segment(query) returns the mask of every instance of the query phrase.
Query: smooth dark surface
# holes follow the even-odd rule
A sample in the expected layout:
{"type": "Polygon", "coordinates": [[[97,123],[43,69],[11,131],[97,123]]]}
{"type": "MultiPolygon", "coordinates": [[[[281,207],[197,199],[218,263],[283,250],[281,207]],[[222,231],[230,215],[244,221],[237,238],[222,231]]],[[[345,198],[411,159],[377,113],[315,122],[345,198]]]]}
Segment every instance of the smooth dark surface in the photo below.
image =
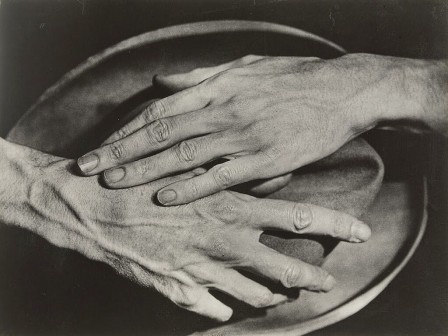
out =
{"type": "MultiPolygon", "coordinates": [[[[408,57],[447,57],[448,33],[447,4],[443,1],[201,1],[78,1],[2,1],[0,8],[1,52],[1,91],[0,111],[8,111],[12,118],[0,113],[0,135],[5,136],[6,132],[43,91],[65,73],[89,56],[123,39],[157,28],[179,23],[216,19],[246,19],[272,21],[298,27],[329,38],[353,52],[367,52],[408,57]]],[[[430,200],[429,227],[421,246],[409,264],[385,291],[365,309],[348,319],[314,334],[319,335],[444,335],[448,334],[447,218],[447,154],[446,143],[436,138],[423,139],[402,137],[384,141],[372,140],[380,152],[391,146],[395,148],[394,154],[386,158],[388,178],[397,178],[393,168],[395,164],[404,162],[410,175],[420,167],[429,171],[430,200]]],[[[46,307],[51,307],[51,315],[46,311],[22,308],[29,316],[25,319],[4,310],[13,308],[0,305],[0,333],[6,333],[4,318],[10,316],[9,325],[20,326],[21,334],[49,332],[38,327],[54,323],[53,334],[66,333],[71,325],[76,330],[83,330],[85,326],[100,326],[109,322],[100,320],[92,308],[110,312],[109,320],[119,311],[113,306],[128,303],[130,297],[143,301],[147,298],[136,287],[110,298],[103,284],[120,287],[121,278],[107,277],[92,285],[91,290],[104,297],[104,307],[92,307],[88,297],[80,297],[75,287],[71,290],[53,284],[51,288],[33,287],[33,283],[45,283],[46,279],[37,279],[28,261],[36,259],[36,254],[47,263],[60,260],[53,248],[34,251],[31,259],[29,254],[38,239],[12,229],[7,235],[0,237],[0,264],[5,266],[0,273],[0,285],[7,290],[8,296],[46,307]],[[88,311],[83,321],[63,320],[57,297],[65,297],[63,302],[82,312],[88,311]],[[8,255],[7,238],[15,235],[26,247],[20,255],[8,255]],[[31,283],[26,291],[7,280],[23,277],[31,283]],[[4,269],[15,270],[16,274],[5,274],[4,269]]],[[[61,281],[84,282],[103,265],[88,263],[84,274],[59,273],[61,281]]],[[[156,303],[146,311],[133,311],[135,320],[141,320],[152,313],[168,318],[173,311],[159,311],[156,303]]],[[[81,257],[72,255],[69,262],[85,264],[81,257]]],[[[56,273],[61,266],[57,263],[53,263],[56,273]]],[[[90,329],[90,334],[102,331],[90,329]]]]}

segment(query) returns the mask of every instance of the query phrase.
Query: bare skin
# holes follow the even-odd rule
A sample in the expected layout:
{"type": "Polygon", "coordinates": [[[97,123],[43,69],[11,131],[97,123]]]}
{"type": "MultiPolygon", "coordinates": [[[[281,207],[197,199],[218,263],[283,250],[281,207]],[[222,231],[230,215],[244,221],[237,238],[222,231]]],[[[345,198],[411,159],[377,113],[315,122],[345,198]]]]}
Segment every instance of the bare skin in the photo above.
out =
{"type": "Polygon", "coordinates": [[[168,184],[196,176],[193,172],[128,189],[115,190],[103,188],[96,177],[85,178],[72,173],[74,162],[0,140],[0,166],[3,181],[0,185],[0,222],[30,230],[57,246],[77,251],[88,258],[107,263],[123,276],[146,287],[152,288],[171,299],[176,305],[223,322],[231,317],[233,311],[210,294],[207,289],[215,288],[256,307],[264,307],[277,304],[287,299],[282,295],[273,293],[267,288],[240,274],[237,270],[243,269],[281,283],[287,287],[298,287],[316,291],[329,291],[336,281],[323,269],[283,255],[259,243],[259,237],[265,229],[288,231],[301,234],[329,235],[350,242],[363,242],[369,238],[370,230],[367,225],[348,215],[313,205],[257,198],[234,192],[222,192],[186,205],[171,207],[158,206],[153,200],[157,190],[168,184]]]}
{"type": "Polygon", "coordinates": [[[250,180],[271,178],[287,173],[331,154],[351,139],[383,122],[409,122],[448,135],[447,89],[448,67],[446,61],[426,61],[361,54],[353,54],[330,60],[312,58],[251,56],[212,68],[197,69],[189,73],[157,77],[154,82],[177,93],[150,105],[137,117],[110,137],[103,146],[81,157],[77,162],[85,175],[90,176],[104,172],[105,183],[111,188],[123,188],[143,184],[176,173],[193,169],[217,158],[230,159],[193,178],[181,180],[163,188],[158,193],[158,200],[165,205],[184,204],[250,180]]]}

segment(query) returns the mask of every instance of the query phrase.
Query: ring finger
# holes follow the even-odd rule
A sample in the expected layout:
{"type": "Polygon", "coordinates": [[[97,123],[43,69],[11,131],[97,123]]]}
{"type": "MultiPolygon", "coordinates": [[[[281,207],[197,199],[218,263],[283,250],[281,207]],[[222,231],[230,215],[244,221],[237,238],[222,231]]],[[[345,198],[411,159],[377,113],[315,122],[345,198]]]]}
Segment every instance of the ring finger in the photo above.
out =
{"type": "Polygon", "coordinates": [[[192,265],[190,268],[190,272],[209,282],[206,286],[216,289],[250,305],[258,308],[272,306],[285,301],[288,299],[285,295],[272,293],[268,288],[244,276],[234,269],[228,269],[217,266],[213,267],[209,265],[203,267],[200,265],[192,265]]]}
{"type": "Polygon", "coordinates": [[[246,268],[250,271],[266,277],[272,280],[280,283],[287,288],[297,287],[298,288],[305,288],[314,291],[328,291],[335,285],[335,279],[326,271],[319,267],[308,264],[302,261],[279,253],[259,243],[256,248],[253,249],[254,253],[249,256],[246,268]]]}

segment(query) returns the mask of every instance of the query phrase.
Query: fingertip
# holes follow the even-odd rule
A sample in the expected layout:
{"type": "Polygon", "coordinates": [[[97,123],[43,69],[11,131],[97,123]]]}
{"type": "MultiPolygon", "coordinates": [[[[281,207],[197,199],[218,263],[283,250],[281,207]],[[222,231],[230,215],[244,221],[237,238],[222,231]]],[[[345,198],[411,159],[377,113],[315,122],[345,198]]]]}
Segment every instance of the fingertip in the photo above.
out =
{"type": "Polygon", "coordinates": [[[352,224],[351,231],[351,237],[350,241],[358,243],[364,242],[368,240],[371,236],[372,232],[369,226],[366,224],[358,220],[352,224]]]}
{"type": "Polygon", "coordinates": [[[221,313],[218,317],[217,315],[217,320],[221,322],[227,322],[231,318],[233,314],[233,310],[229,307],[224,305],[223,306],[220,313],[221,313]]]}
{"type": "Polygon", "coordinates": [[[231,318],[233,314],[233,310],[229,307],[217,299],[209,293],[205,294],[207,295],[202,296],[192,310],[202,315],[207,316],[220,322],[226,322],[231,318]]]}
{"type": "Polygon", "coordinates": [[[325,280],[322,287],[322,291],[327,292],[334,288],[334,287],[336,284],[336,280],[332,275],[328,275],[325,280]]]}

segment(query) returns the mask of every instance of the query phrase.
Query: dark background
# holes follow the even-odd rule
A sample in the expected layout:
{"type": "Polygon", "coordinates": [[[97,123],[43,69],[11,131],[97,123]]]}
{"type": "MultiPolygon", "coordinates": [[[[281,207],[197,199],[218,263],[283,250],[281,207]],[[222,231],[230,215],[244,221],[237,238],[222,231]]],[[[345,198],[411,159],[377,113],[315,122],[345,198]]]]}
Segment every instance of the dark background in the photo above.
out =
{"type": "MultiPolygon", "coordinates": [[[[180,23],[219,19],[239,19],[268,21],[294,26],[325,37],[341,45],[351,52],[362,52],[418,58],[448,58],[448,1],[263,1],[259,0],[243,1],[196,0],[161,1],[87,0],[69,1],[2,1],[0,5],[0,134],[2,138],[21,115],[43,92],[66,72],[90,56],[126,38],[158,28],[180,23]]],[[[83,260],[80,256],[63,253],[20,230],[1,228],[0,233],[0,335],[33,334],[138,334],[146,330],[128,328],[152,313],[169,316],[168,312],[158,312],[156,302],[126,321],[119,323],[120,309],[130,309],[129,302],[143,300],[140,289],[131,288],[129,292],[112,295],[104,287],[123,281],[112,274],[91,281],[91,275],[104,266],[83,260]],[[67,272],[60,264],[61,260],[82,266],[83,274],[67,272]],[[101,305],[89,302],[89,291],[102,298],[101,305]],[[7,245],[10,241],[20,242],[21,249],[7,245]],[[52,271],[35,272],[43,264],[52,271]],[[68,305],[76,314],[63,314],[68,305]],[[37,251],[32,247],[37,245],[46,246],[37,251]],[[28,286],[21,286],[26,281],[28,286]]],[[[344,321],[316,333],[322,335],[448,335],[448,267],[447,162],[448,153],[446,143],[434,135],[424,140],[406,137],[391,145],[406,148],[406,158],[412,166],[423,159],[412,153],[425,152],[425,168],[429,177],[430,196],[429,227],[420,247],[412,260],[386,290],[365,309],[344,321]]],[[[380,153],[385,144],[378,144],[380,153]]]]}

